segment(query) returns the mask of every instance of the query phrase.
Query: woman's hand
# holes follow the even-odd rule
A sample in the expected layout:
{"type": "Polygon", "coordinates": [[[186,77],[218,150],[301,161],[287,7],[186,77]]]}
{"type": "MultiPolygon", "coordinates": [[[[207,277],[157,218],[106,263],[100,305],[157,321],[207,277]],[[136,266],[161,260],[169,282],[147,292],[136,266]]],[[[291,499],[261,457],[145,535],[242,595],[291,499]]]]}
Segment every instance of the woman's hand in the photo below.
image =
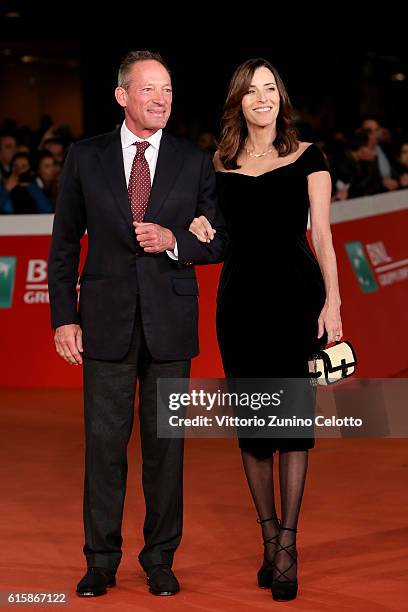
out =
{"type": "Polygon", "coordinates": [[[335,341],[339,341],[343,335],[342,325],[340,313],[340,303],[325,303],[318,320],[318,338],[321,338],[325,330],[327,331],[328,339],[327,343],[329,344],[335,341]]]}
{"type": "Polygon", "coordinates": [[[205,216],[201,216],[197,218],[194,218],[189,227],[189,231],[195,235],[201,242],[209,243],[214,238],[216,231],[211,225],[205,216]]]}

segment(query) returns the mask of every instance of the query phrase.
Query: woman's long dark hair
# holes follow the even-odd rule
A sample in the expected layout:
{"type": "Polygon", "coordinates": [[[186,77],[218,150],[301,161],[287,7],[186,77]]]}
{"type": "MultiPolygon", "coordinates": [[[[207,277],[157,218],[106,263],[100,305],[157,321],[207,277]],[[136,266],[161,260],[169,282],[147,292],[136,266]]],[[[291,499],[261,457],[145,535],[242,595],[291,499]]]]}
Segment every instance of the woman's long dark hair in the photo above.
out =
{"type": "Polygon", "coordinates": [[[280,98],[280,106],[276,122],[276,138],[273,144],[281,157],[285,156],[298,149],[297,131],[294,125],[292,105],[282,80],[276,68],[266,60],[262,58],[248,60],[239,66],[233,75],[230,83],[221,121],[221,134],[218,145],[219,157],[225,169],[236,169],[240,166],[236,163],[248,133],[246,122],[242,110],[242,98],[248,92],[255,70],[260,67],[266,67],[272,72],[275,78],[280,98]]]}

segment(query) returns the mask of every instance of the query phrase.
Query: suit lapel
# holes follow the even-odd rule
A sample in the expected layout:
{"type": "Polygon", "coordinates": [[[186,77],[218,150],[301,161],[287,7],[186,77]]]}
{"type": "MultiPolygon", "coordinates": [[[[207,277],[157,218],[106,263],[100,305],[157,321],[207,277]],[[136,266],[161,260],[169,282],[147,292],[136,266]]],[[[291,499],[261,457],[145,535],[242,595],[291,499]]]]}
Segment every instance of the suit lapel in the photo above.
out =
{"type": "Polygon", "coordinates": [[[157,216],[165,201],[166,197],[174,183],[180,171],[183,164],[183,157],[178,148],[175,140],[165,132],[163,132],[160,145],[156,169],[148,206],[144,218],[144,222],[152,222],[157,216]]]}
{"type": "MultiPolygon", "coordinates": [[[[156,218],[162,206],[182,167],[183,157],[178,148],[175,140],[165,132],[163,132],[160,145],[156,169],[148,206],[145,215],[144,221],[151,222],[156,218]]],[[[126,183],[120,134],[120,128],[111,133],[107,145],[98,151],[98,155],[104,174],[105,178],[122,214],[133,233],[133,221],[126,183]]]]}
{"type": "Polygon", "coordinates": [[[124,166],[122,148],[120,134],[120,129],[113,131],[111,137],[107,145],[102,149],[97,152],[102,166],[105,178],[122,214],[125,218],[127,223],[133,232],[133,220],[129,202],[124,166]]]}

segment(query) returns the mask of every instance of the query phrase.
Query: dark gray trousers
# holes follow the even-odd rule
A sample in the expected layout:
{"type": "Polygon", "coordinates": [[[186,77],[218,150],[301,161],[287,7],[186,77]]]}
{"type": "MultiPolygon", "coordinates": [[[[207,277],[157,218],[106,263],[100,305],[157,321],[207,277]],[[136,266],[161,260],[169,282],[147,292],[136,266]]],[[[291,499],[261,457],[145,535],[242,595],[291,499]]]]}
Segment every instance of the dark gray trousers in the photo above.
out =
{"type": "Polygon", "coordinates": [[[136,380],[139,380],[139,416],[143,466],[142,478],[146,507],[146,513],[143,532],[145,544],[139,555],[139,561],[145,571],[154,565],[164,563],[172,565],[174,553],[181,540],[183,516],[183,460],[184,440],[180,438],[157,438],[156,382],[158,378],[188,378],[190,373],[190,360],[159,362],[153,360],[146,345],[138,307],[131,345],[125,358],[119,362],[108,362],[84,358],[83,369],[85,431],[86,446],[83,514],[84,518],[85,544],[83,549],[88,567],[97,566],[116,571],[122,556],[122,540],[121,529],[127,477],[127,448],[133,425],[136,380]]]}

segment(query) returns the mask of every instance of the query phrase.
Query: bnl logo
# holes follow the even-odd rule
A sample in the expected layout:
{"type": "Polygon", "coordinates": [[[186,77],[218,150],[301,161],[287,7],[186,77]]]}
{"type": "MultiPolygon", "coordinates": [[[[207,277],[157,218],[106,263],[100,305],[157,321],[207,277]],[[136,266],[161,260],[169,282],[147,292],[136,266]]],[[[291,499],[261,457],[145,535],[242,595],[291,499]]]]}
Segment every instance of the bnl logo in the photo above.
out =
{"type": "Polygon", "coordinates": [[[361,290],[364,293],[371,293],[378,290],[378,286],[364,251],[363,244],[359,241],[354,241],[345,243],[345,248],[349,259],[361,290]]]}
{"type": "Polygon", "coordinates": [[[0,257],[0,308],[11,308],[13,296],[16,265],[16,257],[0,257]]]}

